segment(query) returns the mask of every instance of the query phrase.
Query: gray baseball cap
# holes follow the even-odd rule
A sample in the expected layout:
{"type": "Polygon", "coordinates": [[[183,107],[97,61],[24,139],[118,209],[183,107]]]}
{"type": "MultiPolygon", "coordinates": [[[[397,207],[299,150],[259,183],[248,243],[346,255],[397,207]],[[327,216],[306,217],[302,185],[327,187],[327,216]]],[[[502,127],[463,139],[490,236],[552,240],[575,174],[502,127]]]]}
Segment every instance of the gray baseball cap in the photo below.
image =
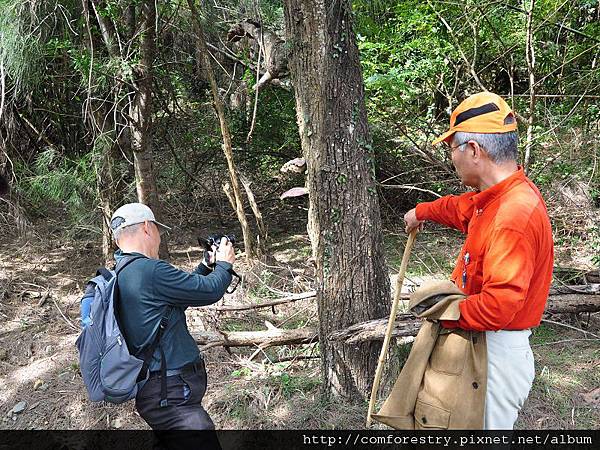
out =
{"type": "Polygon", "coordinates": [[[170,230],[172,228],[156,221],[154,214],[149,207],[141,203],[130,203],[122,206],[115,211],[111,219],[110,226],[113,233],[126,227],[132,225],[142,223],[146,221],[152,221],[159,227],[160,231],[170,230]]]}

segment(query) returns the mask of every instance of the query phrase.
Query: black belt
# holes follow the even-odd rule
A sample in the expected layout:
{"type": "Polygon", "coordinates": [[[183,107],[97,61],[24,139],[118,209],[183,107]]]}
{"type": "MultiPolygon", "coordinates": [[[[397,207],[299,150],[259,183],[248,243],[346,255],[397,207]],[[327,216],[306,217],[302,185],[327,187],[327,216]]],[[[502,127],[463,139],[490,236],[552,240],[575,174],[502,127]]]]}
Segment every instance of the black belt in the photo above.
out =
{"type": "MultiPolygon", "coordinates": [[[[189,374],[198,373],[200,367],[202,363],[201,360],[193,363],[187,364],[180,368],[176,369],[167,369],[166,374],[167,377],[179,375],[184,374],[189,374]]],[[[151,371],[148,379],[156,378],[160,378],[161,373],[159,369],[158,371],[151,371]]]]}

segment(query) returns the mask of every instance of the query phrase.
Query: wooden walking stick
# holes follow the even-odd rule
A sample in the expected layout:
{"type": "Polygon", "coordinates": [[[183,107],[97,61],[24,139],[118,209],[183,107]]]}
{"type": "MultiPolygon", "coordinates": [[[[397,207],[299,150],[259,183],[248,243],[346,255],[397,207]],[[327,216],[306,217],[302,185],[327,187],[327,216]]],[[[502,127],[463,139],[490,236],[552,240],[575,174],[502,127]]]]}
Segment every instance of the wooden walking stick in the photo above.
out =
{"type": "Polygon", "coordinates": [[[376,400],[381,377],[383,369],[383,364],[387,355],[388,349],[400,299],[401,290],[406,271],[409,257],[419,228],[415,228],[409,234],[403,255],[396,283],[396,288],[389,318],[386,332],[380,354],[371,393],[368,409],[366,427],[370,427],[372,420],[372,415],[376,400]]]}

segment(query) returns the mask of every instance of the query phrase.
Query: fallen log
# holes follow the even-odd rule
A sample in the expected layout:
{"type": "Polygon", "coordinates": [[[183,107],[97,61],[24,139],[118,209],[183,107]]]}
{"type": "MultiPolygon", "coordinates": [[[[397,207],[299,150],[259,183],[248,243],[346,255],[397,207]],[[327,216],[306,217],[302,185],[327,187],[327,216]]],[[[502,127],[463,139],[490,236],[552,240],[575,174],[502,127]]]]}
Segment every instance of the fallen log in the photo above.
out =
{"type": "Polygon", "coordinates": [[[600,283],[600,269],[598,270],[590,271],[588,272],[584,275],[585,279],[588,283],[600,283]]]}
{"type": "Polygon", "coordinates": [[[201,350],[217,346],[229,347],[258,346],[264,348],[272,346],[306,344],[318,341],[318,331],[311,328],[289,329],[282,329],[274,327],[270,327],[266,330],[260,331],[242,331],[224,332],[204,331],[191,333],[197,344],[202,345],[201,350]]]}
{"type": "MultiPolygon", "coordinates": [[[[259,331],[225,332],[201,331],[192,334],[197,343],[205,349],[217,346],[231,347],[254,346],[264,348],[272,346],[306,344],[318,341],[318,331],[312,328],[290,329],[282,329],[274,327],[267,322],[267,330],[259,331]]],[[[562,294],[554,293],[548,300],[545,315],[590,312],[600,312],[600,295],[575,293],[569,294],[562,294]]],[[[336,330],[329,335],[329,340],[342,341],[348,344],[353,344],[370,341],[383,340],[388,319],[384,318],[358,323],[341,330],[336,330]]],[[[407,338],[416,336],[421,324],[421,320],[414,318],[410,313],[402,313],[397,316],[392,333],[393,338],[407,338]]]]}
{"type": "Polygon", "coordinates": [[[551,286],[549,294],[550,296],[573,293],[591,295],[595,295],[600,294],[600,284],[596,283],[580,285],[555,285],[551,286]]]}
{"type": "MultiPolygon", "coordinates": [[[[354,344],[362,342],[377,340],[383,340],[388,322],[388,319],[377,319],[352,325],[350,327],[340,330],[336,330],[329,335],[329,339],[335,341],[343,341],[348,344],[354,344]]],[[[398,314],[392,330],[392,337],[409,337],[416,336],[421,325],[421,320],[416,318],[410,314],[398,314]]]]}
{"type": "MultiPolygon", "coordinates": [[[[600,295],[587,295],[579,293],[575,294],[555,294],[549,298],[547,304],[544,315],[555,314],[562,314],[588,312],[596,312],[600,311],[600,295]]],[[[336,330],[329,335],[329,339],[334,340],[343,341],[349,344],[371,340],[382,340],[384,336],[387,319],[376,319],[353,325],[342,330],[336,330]]],[[[414,318],[413,314],[404,313],[398,315],[395,322],[393,332],[393,337],[402,337],[415,336],[420,328],[421,320],[414,318]]]]}
{"type": "Polygon", "coordinates": [[[570,293],[568,294],[554,294],[549,297],[547,303],[545,310],[545,314],[558,314],[592,312],[600,311],[600,295],[576,293],[570,293]]]}
{"type": "Polygon", "coordinates": [[[589,271],[586,271],[586,269],[582,269],[562,267],[554,267],[553,273],[555,278],[572,283],[600,283],[600,270],[597,269],[589,271]]]}
{"type": "MultiPolygon", "coordinates": [[[[203,351],[216,346],[233,347],[254,346],[264,348],[272,346],[306,344],[318,341],[318,331],[312,328],[290,329],[282,329],[269,326],[267,330],[259,331],[224,332],[206,331],[195,332],[191,334],[203,351]]],[[[353,325],[345,329],[336,331],[330,335],[330,340],[344,341],[349,344],[383,339],[388,319],[378,319],[353,325]]],[[[392,337],[408,337],[416,335],[422,322],[409,314],[399,314],[392,333],[392,337]]]]}

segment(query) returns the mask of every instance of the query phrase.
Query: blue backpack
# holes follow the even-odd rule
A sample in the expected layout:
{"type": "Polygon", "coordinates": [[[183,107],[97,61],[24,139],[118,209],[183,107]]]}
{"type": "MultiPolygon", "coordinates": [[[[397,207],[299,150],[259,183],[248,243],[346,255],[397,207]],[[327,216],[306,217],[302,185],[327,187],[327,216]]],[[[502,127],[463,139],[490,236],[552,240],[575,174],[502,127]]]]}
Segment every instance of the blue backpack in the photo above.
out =
{"type": "MultiPolygon", "coordinates": [[[[167,311],[161,319],[157,335],[149,347],[141,351],[139,355],[132,355],[129,350],[117,318],[119,303],[118,274],[132,262],[143,257],[137,256],[120,260],[114,272],[103,268],[98,270],[97,276],[90,280],[81,303],[81,319],[83,329],[76,342],[79,353],[79,366],[90,400],[95,402],[104,401],[117,404],[133,399],[149,377],[149,363],[158,345],[161,352],[161,379],[166,380],[166,362],[160,341],[162,334],[168,323],[171,307],[167,307],[167,311]]],[[[166,381],[161,386],[161,406],[166,405],[166,381]]]]}

